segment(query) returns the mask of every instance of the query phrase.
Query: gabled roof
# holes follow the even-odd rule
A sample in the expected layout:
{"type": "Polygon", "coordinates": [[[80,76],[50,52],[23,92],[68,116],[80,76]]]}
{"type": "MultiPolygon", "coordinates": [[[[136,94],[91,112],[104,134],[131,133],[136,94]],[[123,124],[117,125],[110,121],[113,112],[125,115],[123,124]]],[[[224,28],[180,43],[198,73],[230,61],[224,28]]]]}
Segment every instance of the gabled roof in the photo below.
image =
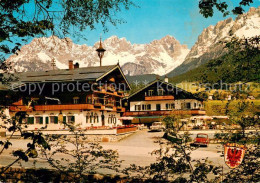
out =
{"type": "Polygon", "coordinates": [[[135,92],[128,97],[126,98],[128,99],[132,97],[145,89],[157,82],[161,80],[156,79],[156,80],[153,81],[149,83],[144,87],[135,92]]]}
{"type": "Polygon", "coordinates": [[[175,88],[179,91],[181,91],[190,96],[192,96],[192,98],[194,98],[198,100],[201,100],[202,102],[202,99],[195,96],[191,93],[176,86],[171,83],[165,82],[159,79],[157,79],[153,81],[148,84],[144,87],[140,89],[132,94],[126,99],[128,99],[134,96],[147,88],[158,82],[162,83],[163,84],[167,85],[173,88],[175,88]]]}
{"type": "Polygon", "coordinates": [[[14,73],[14,77],[16,77],[19,82],[24,83],[36,83],[55,82],[62,82],[83,81],[99,81],[104,77],[113,71],[117,69],[119,69],[119,70],[126,82],[129,88],[131,88],[119,65],[117,64],[118,65],[102,66],[87,67],[68,70],[70,69],[51,70],[47,71],[27,72],[14,73]]]}

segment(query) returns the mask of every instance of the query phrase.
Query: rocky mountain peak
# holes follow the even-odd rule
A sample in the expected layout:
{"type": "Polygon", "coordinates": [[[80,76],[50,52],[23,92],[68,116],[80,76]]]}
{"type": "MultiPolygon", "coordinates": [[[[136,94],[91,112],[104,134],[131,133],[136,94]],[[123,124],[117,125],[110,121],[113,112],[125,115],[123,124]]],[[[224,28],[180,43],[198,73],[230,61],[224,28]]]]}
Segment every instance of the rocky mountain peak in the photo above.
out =
{"type": "Polygon", "coordinates": [[[216,58],[226,53],[223,48],[225,47],[219,42],[223,41],[228,40],[235,36],[239,38],[258,36],[260,35],[260,7],[256,8],[251,8],[247,13],[240,15],[234,20],[231,18],[221,21],[219,21],[216,25],[212,25],[204,29],[200,35],[199,35],[197,40],[195,44],[191,49],[185,60],[182,65],[173,70],[169,75],[170,76],[178,75],[196,67],[207,62],[208,60],[216,58]]]}
{"type": "MultiPolygon", "coordinates": [[[[111,36],[111,37],[103,41],[103,45],[106,50],[103,60],[103,65],[110,65],[115,64],[119,61],[122,68],[125,73],[131,75],[147,74],[153,73],[162,75],[181,64],[189,51],[186,46],[181,45],[173,36],[167,36],[159,40],[152,41],[151,43],[145,44],[133,44],[125,38],[120,38],[116,36],[111,36]],[[134,69],[136,68],[143,68],[141,69],[134,69]]],[[[52,69],[50,60],[55,59],[57,68],[62,69],[68,68],[68,60],[73,60],[79,63],[80,67],[95,66],[99,66],[99,60],[95,51],[99,45],[99,40],[93,46],[81,45],[76,44],[69,38],[60,39],[54,35],[50,37],[36,38],[32,40],[32,42],[23,46],[17,55],[12,55],[6,61],[11,63],[16,71],[45,70],[52,69]]]]}

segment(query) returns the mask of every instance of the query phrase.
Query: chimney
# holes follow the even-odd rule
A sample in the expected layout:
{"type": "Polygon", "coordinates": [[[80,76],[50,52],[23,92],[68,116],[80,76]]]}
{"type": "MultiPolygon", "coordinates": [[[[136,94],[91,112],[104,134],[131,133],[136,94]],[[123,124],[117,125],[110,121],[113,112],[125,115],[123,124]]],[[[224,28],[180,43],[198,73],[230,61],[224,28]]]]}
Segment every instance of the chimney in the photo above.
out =
{"type": "Polygon", "coordinates": [[[69,70],[73,70],[74,69],[73,60],[69,60],[69,70]]]}
{"type": "Polygon", "coordinates": [[[79,64],[78,61],[75,65],[74,63],[74,69],[78,69],[79,68],[79,64]]]}
{"type": "Polygon", "coordinates": [[[165,75],[164,82],[168,83],[168,77],[166,76],[165,75]]]}

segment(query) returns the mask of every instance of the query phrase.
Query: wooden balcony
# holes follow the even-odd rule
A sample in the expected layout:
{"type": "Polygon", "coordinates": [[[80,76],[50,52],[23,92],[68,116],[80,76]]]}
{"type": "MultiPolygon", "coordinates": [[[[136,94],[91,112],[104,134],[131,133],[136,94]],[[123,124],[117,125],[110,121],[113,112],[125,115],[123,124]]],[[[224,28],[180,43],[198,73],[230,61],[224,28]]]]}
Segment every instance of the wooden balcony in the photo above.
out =
{"type": "Polygon", "coordinates": [[[117,106],[116,108],[117,112],[125,112],[125,108],[121,107],[122,106],[117,106]]]}
{"type": "MultiPolygon", "coordinates": [[[[34,109],[31,105],[30,107],[22,105],[18,106],[10,106],[9,108],[11,112],[28,111],[26,112],[33,111],[52,111],[69,110],[99,110],[117,111],[117,108],[114,106],[108,109],[108,108],[103,105],[99,106],[99,108],[96,108],[97,106],[95,108],[94,104],[65,104],[63,105],[38,105],[34,106],[34,109]]],[[[126,111],[125,110],[125,108],[122,108],[122,112],[126,111]]]]}
{"type": "Polygon", "coordinates": [[[27,106],[10,106],[10,111],[16,112],[21,111],[49,111],[72,110],[92,110],[94,109],[94,105],[92,104],[68,104],[66,105],[36,105],[35,104],[34,109],[31,107],[28,108],[27,106]]]}
{"type": "Polygon", "coordinates": [[[129,112],[125,112],[123,116],[161,116],[174,114],[181,115],[205,115],[206,113],[206,111],[202,110],[175,110],[173,111],[166,110],[162,111],[139,111],[129,112]]]}
{"type": "Polygon", "coordinates": [[[145,96],[145,100],[147,101],[151,101],[166,100],[174,100],[174,96],[170,95],[166,95],[164,96],[145,96]]]}
{"type": "Polygon", "coordinates": [[[115,91],[107,91],[104,89],[100,89],[102,90],[94,90],[93,92],[97,94],[109,95],[122,98],[125,96],[121,93],[119,93],[115,91]]]}

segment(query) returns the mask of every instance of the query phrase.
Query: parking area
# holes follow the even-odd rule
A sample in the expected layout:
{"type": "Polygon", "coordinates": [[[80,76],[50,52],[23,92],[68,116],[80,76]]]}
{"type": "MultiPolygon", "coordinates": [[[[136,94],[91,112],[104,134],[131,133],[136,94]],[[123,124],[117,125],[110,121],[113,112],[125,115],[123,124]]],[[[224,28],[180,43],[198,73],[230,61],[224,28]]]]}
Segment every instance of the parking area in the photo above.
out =
{"type": "MultiPolygon", "coordinates": [[[[120,160],[123,160],[122,165],[123,169],[131,164],[135,164],[141,166],[149,165],[151,163],[155,162],[155,157],[151,156],[151,152],[155,150],[155,149],[159,149],[159,144],[154,141],[162,139],[164,132],[150,132],[147,130],[141,130],[118,142],[100,143],[106,149],[110,149],[117,150],[119,154],[120,160]]],[[[192,158],[197,159],[207,158],[206,157],[216,165],[220,165],[224,167],[224,171],[227,171],[228,169],[224,162],[224,157],[220,157],[221,153],[219,152],[223,150],[223,147],[221,145],[213,144],[208,144],[210,145],[206,148],[201,147],[191,153],[192,158]]],[[[12,162],[16,158],[10,155],[12,151],[21,148],[25,148],[28,142],[27,140],[13,139],[12,140],[13,145],[0,156],[0,163],[2,166],[7,165],[12,162]]],[[[38,158],[37,157],[38,162],[34,165],[38,168],[49,167],[48,163],[38,158]]],[[[26,167],[33,167],[33,161],[31,160],[28,162],[22,162],[22,165],[26,167]]],[[[17,163],[15,166],[19,166],[17,163]]]]}

